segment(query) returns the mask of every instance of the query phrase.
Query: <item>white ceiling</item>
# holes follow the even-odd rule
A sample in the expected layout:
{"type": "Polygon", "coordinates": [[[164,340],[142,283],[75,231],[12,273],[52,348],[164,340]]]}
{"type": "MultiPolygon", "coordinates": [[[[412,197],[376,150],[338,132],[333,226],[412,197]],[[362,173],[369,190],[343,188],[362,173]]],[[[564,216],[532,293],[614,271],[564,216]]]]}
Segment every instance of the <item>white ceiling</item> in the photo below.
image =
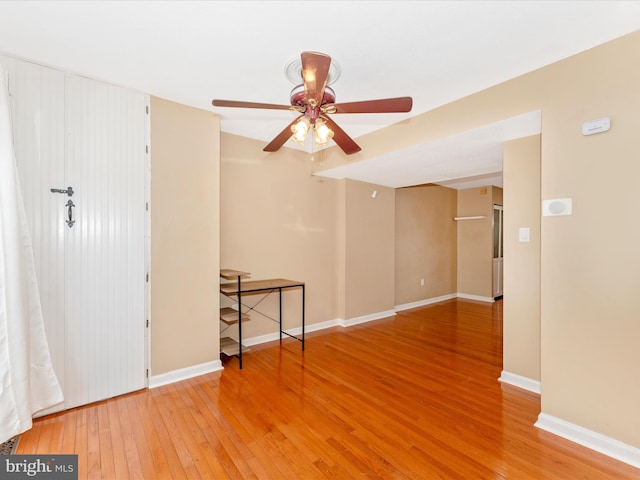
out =
{"type": "MultiPolygon", "coordinates": [[[[636,1],[577,1],[111,1],[0,1],[0,52],[91,77],[220,114],[222,131],[268,142],[293,119],[293,112],[211,107],[212,98],[286,104],[293,84],[285,77],[284,66],[306,49],[327,53],[339,63],[341,75],[333,85],[338,103],[412,95],[415,106],[410,114],[334,115],[334,119],[354,138],[450,102],[636,30],[640,28],[640,2],[636,1]]],[[[486,185],[501,183],[501,143],[506,132],[514,138],[530,134],[537,112],[473,132],[357,163],[324,175],[343,176],[388,186],[439,182],[457,188],[469,188],[477,178],[486,185]]],[[[285,146],[296,148],[292,141],[285,146]]]]}
{"type": "Polygon", "coordinates": [[[502,164],[503,142],[540,133],[541,111],[534,111],[463,133],[362,161],[345,165],[321,172],[316,175],[334,178],[347,178],[396,188],[428,183],[434,183],[458,189],[484,185],[502,186],[502,164]]]}

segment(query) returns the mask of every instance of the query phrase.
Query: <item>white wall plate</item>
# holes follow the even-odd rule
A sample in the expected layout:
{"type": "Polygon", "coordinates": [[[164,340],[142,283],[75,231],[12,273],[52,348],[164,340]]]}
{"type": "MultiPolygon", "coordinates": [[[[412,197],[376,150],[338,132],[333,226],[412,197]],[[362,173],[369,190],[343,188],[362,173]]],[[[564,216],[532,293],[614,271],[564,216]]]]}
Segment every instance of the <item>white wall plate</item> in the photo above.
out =
{"type": "Polygon", "coordinates": [[[542,207],[542,216],[555,216],[572,215],[572,198],[561,198],[555,199],[543,200],[542,207]]]}
{"type": "Polygon", "coordinates": [[[583,123],[582,128],[582,134],[586,136],[607,131],[610,129],[610,118],[608,117],[592,120],[583,123]]]}

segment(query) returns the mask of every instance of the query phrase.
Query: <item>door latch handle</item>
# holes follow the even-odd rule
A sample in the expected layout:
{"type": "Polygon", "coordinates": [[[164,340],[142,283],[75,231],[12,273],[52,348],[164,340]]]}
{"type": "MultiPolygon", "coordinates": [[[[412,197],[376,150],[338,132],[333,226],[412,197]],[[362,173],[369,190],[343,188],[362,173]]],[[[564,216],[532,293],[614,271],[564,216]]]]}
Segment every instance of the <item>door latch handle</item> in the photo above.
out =
{"type": "Polygon", "coordinates": [[[74,192],[72,187],[70,186],[66,189],[58,189],[52,188],[49,190],[53,193],[61,193],[66,194],[70,197],[72,196],[74,192]]]}
{"type": "Polygon", "coordinates": [[[68,207],[68,220],[66,220],[67,225],[71,228],[72,228],[75,222],[75,220],[73,220],[73,212],[72,208],[75,207],[74,203],[69,199],[65,206],[68,207]]]}

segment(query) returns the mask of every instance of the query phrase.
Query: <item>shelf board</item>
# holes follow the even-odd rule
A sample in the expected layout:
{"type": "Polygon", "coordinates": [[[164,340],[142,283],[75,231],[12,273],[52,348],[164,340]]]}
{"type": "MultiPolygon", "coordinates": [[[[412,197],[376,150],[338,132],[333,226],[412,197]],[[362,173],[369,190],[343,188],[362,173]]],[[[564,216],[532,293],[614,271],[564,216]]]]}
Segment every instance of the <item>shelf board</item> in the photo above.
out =
{"type": "MultiPolygon", "coordinates": [[[[230,307],[220,308],[220,320],[228,324],[233,324],[238,322],[238,311],[230,307]]],[[[246,313],[242,313],[242,322],[250,320],[250,316],[246,313]]]]}
{"type": "Polygon", "coordinates": [[[243,277],[250,276],[250,273],[237,270],[229,269],[221,269],[220,272],[220,276],[223,278],[231,280],[232,279],[237,279],[238,276],[243,277]]]}
{"type": "MultiPolygon", "coordinates": [[[[228,356],[235,356],[239,355],[239,343],[235,340],[229,337],[221,337],[220,340],[220,352],[228,356]]],[[[250,350],[249,348],[243,345],[242,349],[244,353],[250,350]]]]}

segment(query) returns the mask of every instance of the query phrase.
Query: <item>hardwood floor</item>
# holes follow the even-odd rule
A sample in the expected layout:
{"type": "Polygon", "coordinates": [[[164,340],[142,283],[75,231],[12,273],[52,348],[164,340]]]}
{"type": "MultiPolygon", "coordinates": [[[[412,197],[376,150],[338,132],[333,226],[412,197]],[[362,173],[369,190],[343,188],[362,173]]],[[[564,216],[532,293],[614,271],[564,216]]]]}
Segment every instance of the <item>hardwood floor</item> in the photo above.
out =
{"type": "Polygon", "coordinates": [[[244,357],[244,369],[240,371],[236,358],[225,360],[225,370],[151,390],[145,390],[36,420],[33,429],[22,436],[17,453],[79,453],[79,478],[124,479],[134,478],[153,479],[363,479],[640,479],[640,470],[533,427],[539,411],[539,396],[497,382],[502,366],[502,301],[492,304],[453,300],[401,313],[394,317],[347,328],[336,328],[308,335],[304,354],[295,340],[255,347],[244,357]]]}

